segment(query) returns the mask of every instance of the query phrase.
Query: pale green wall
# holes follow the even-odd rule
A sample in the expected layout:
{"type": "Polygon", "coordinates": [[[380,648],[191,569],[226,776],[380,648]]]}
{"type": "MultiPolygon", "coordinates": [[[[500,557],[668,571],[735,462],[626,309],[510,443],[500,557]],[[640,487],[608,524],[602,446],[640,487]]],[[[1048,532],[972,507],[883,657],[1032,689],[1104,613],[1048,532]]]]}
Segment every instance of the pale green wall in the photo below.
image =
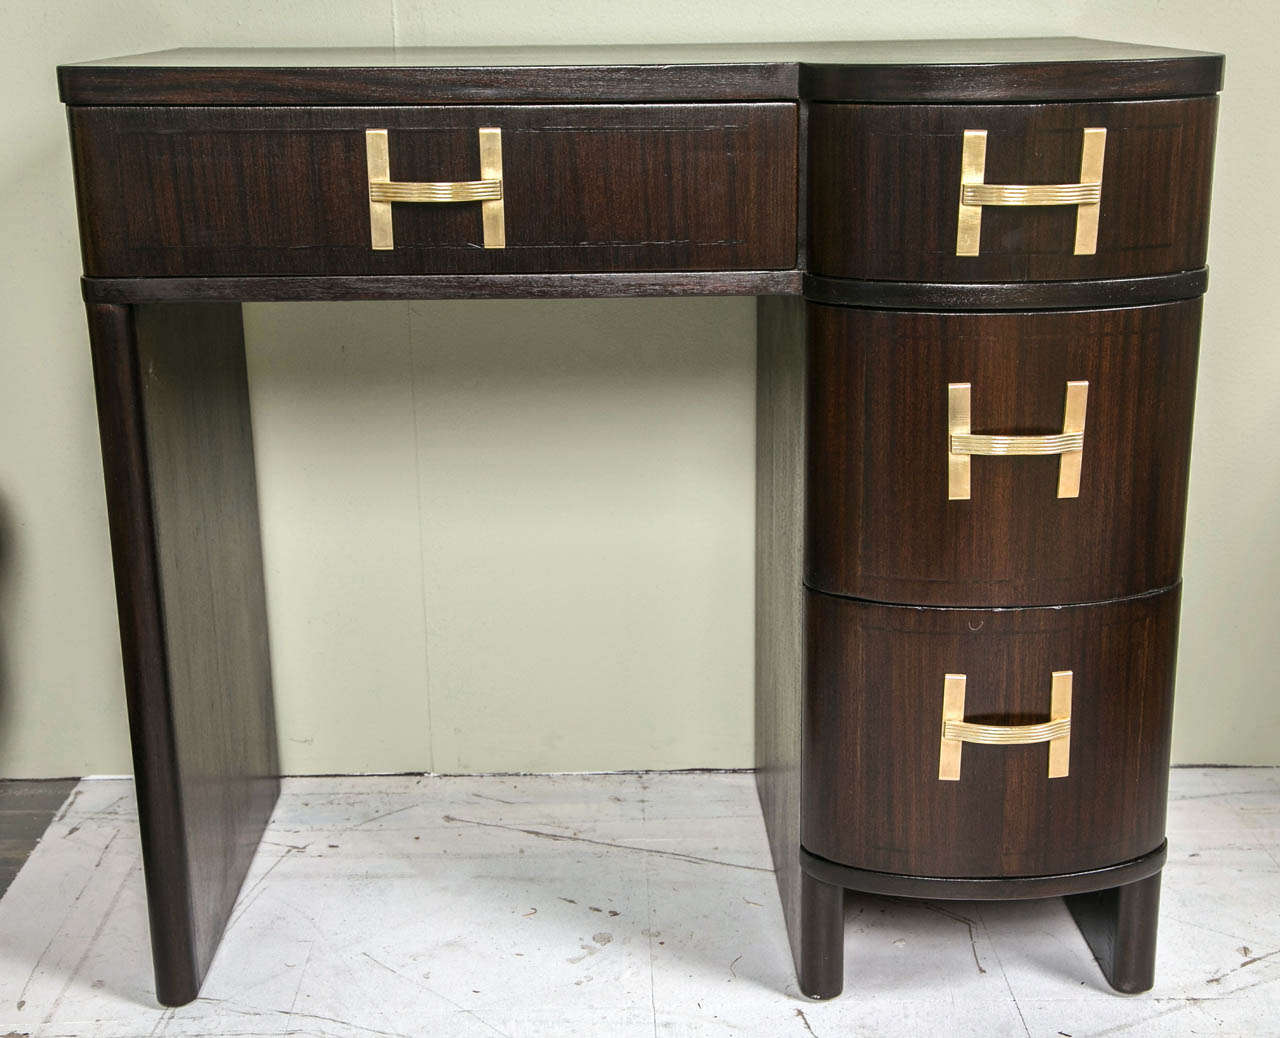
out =
{"type": "MultiPolygon", "coordinates": [[[[753,313],[748,300],[261,305],[246,310],[283,755],[289,771],[574,769],[751,765],[753,313]]],[[[1273,48],[1280,20],[1272,0],[1207,7],[1187,0],[1130,4],[1005,2],[864,4],[819,2],[437,3],[54,3],[7,5],[0,45],[4,128],[0,158],[0,226],[4,227],[0,336],[0,774],[35,776],[129,771],[102,489],[83,316],[68,147],[52,69],[59,62],[178,46],[572,43],[1078,34],[1227,52],[1189,522],[1174,759],[1186,762],[1280,762],[1280,690],[1265,651],[1280,624],[1276,505],[1280,497],[1280,361],[1274,312],[1280,248],[1280,116],[1273,48]]]]}

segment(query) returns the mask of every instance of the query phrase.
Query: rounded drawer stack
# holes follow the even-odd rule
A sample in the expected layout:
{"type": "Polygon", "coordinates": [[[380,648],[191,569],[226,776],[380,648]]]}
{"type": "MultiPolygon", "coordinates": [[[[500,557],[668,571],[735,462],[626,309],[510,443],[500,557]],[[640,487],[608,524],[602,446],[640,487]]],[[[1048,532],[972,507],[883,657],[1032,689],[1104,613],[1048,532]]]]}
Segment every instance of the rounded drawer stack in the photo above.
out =
{"type": "MultiPolygon", "coordinates": [[[[1150,987],[1165,815],[1182,548],[1217,96],[1153,97],[1117,78],[1114,100],[1043,101],[1032,84],[1000,104],[811,103],[809,113],[804,660],[801,838],[807,919],[818,931],[833,887],[923,897],[1026,897],[1065,894],[1112,985],[1124,991],[1150,987]]],[[[839,990],[839,950],[812,954],[802,988],[818,997],[839,990]]]]}

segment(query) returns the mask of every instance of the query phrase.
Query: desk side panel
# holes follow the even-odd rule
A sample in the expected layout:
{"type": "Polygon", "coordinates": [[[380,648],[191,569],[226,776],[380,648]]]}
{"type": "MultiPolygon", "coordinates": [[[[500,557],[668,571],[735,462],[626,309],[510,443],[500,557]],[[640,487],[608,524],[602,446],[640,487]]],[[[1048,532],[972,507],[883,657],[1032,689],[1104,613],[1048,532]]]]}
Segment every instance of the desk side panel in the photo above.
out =
{"type": "Polygon", "coordinates": [[[805,319],[802,299],[764,296],[758,303],[757,400],[756,451],[757,509],[755,722],[757,783],[795,961],[802,964],[800,842],[801,787],[800,781],[803,614],[802,562],[803,532],[805,319]]]}
{"type": "Polygon", "coordinates": [[[239,304],[203,303],[127,307],[93,304],[89,307],[140,816],[159,1001],[180,1005],[196,997],[278,793],[278,768],[251,430],[239,304]]]}

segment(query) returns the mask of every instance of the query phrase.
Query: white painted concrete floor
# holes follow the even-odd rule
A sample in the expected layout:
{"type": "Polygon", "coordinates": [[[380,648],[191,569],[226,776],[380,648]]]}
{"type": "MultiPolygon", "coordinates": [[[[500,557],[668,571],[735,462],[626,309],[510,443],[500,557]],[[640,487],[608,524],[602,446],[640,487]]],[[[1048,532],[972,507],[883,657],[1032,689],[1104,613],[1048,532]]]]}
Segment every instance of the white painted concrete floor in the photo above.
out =
{"type": "Polygon", "coordinates": [[[1157,986],[1145,996],[1111,994],[1061,902],[925,903],[857,896],[847,899],[846,995],[828,1003],[813,1003],[798,996],[751,775],[694,773],[454,778],[424,777],[305,778],[289,780],[199,1000],[181,1009],[162,1010],[154,1004],[133,787],[127,780],[82,781],[0,903],[0,1036],[425,1036],[628,1035],[890,1036],[1280,1035],[1280,769],[1180,769],[1173,772],[1157,986]]]}

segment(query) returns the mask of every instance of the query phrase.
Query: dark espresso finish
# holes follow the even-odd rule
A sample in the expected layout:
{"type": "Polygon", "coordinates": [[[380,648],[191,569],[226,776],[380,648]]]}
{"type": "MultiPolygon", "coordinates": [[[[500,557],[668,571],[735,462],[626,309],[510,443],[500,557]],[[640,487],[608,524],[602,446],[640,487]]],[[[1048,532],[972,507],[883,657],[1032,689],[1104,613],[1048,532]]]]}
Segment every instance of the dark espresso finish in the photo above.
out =
{"type": "MultiPolygon", "coordinates": [[[[756,779],[793,955],[802,973],[815,945],[805,923],[799,858],[801,805],[801,714],[803,639],[803,599],[802,570],[804,490],[804,404],[805,330],[804,303],[796,298],[760,298],[757,309],[755,670],[755,713],[756,779]]],[[[818,942],[819,956],[825,956],[828,942],[818,942]]]]}
{"type": "Polygon", "coordinates": [[[802,845],[814,855],[861,869],[918,876],[953,877],[1050,875],[1093,869],[1140,857],[1163,843],[1179,594],[1176,588],[1119,602],[1051,609],[929,609],[872,604],[811,592],[806,597],[806,666],[802,845]],[[967,674],[966,721],[1005,726],[1048,721],[1051,674],[1062,669],[1074,671],[1069,775],[1048,779],[1046,745],[996,746],[965,744],[959,781],[938,779],[944,676],[949,673],[967,674]]]}
{"type": "Polygon", "coordinates": [[[1164,101],[1025,105],[813,105],[810,134],[810,205],[813,213],[809,270],[816,275],[867,280],[942,282],[990,282],[1123,278],[1179,272],[1204,267],[1217,98],[1205,97],[1164,101]],[[1072,184],[1080,179],[1082,130],[1102,126],[1107,132],[1096,255],[1074,255],[1076,206],[983,206],[980,256],[955,255],[964,130],[987,129],[986,184],[1072,184]]]}
{"type": "Polygon", "coordinates": [[[1109,889],[1065,897],[1066,903],[1110,985],[1117,990],[1128,994],[1149,990],[1153,985],[1161,876],[1158,872],[1142,880],[1109,889]]]}
{"type": "Polygon", "coordinates": [[[842,886],[826,882],[805,871],[801,877],[800,921],[803,943],[801,953],[797,959],[797,972],[800,989],[808,998],[827,999],[839,995],[843,988],[844,890],[842,886]]]}
{"type": "Polygon", "coordinates": [[[251,434],[239,305],[193,304],[133,308],[92,303],[88,306],[140,818],[158,996],[163,1005],[180,1005],[195,998],[278,792],[278,770],[251,434]]]}
{"type": "MultiPolygon", "coordinates": [[[[944,57],[932,64],[887,61],[855,70],[846,65],[803,64],[800,73],[801,97],[824,101],[865,102],[963,103],[1111,99],[1154,99],[1217,93],[1222,84],[1223,56],[1206,53],[1191,57],[1187,51],[1175,59],[1150,56],[1125,61],[1120,51],[1126,47],[1095,40],[1055,40],[1053,48],[1024,50],[1017,61],[1009,62],[1009,44],[1050,42],[1005,40],[957,41],[988,46],[990,61],[977,68],[971,63],[947,64],[944,57]],[[1076,44],[1074,55],[1066,58],[1056,45],[1076,44]],[[1113,46],[1120,48],[1103,56],[1113,46]]],[[[1157,48],[1140,48],[1152,55],[1157,48]]]]}
{"type": "Polygon", "coordinates": [[[1111,987],[1131,994],[1149,989],[1153,983],[1160,872],[1168,855],[1163,843],[1158,849],[1129,862],[1081,872],[1049,876],[957,878],[910,876],[854,868],[823,859],[801,848],[800,854],[806,889],[814,892],[804,905],[815,921],[807,929],[809,959],[801,961],[801,987],[814,998],[839,994],[844,948],[842,901],[836,902],[829,891],[847,889],[880,896],[957,900],[1011,900],[1063,896],[1111,987]],[[832,929],[829,921],[838,917],[841,925],[832,929]]]}
{"type": "Polygon", "coordinates": [[[891,309],[1022,310],[1133,306],[1200,297],[1208,285],[1208,270],[1203,269],[1172,275],[1098,281],[979,284],[942,284],[856,281],[810,276],[797,270],[612,273],[363,276],[142,278],[82,278],[84,299],[95,302],[241,301],[246,302],[290,301],[493,298],[574,298],[803,295],[812,302],[891,309]]]}
{"type": "Polygon", "coordinates": [[[800,292],[801,274],[796,270],[627,273],[440,275],[369,277],[333,277],[82,278],[82,291],[87,301],[109,302],[228,301],[257,302],[280,301],[439,299],[675,297],[685,296],[796,295],[800,292]]]}
{"type": "Polygon", "coordinates": [[[1159,874],[1167,859],[1167,846],[1163,843],[1159,848],[1131,861],[1067,874],[1032,876],[991,876],[962,878],[906,875],[856,868],[827,860],[801,848],[800,857],[804,873],[822,881],[859,892],[884,896],[942,900],[1020,900],[1084,894],[1112,890],[1159,874]]]}
{"type": "Polygon", "coordinates": [[[99,108],[70,110],[86,274],[93,276],[138,277],[278,275],[374,275],[788,269],[796,266],[796,105],[542,106],[363,108],[99,108]],[[371,249],[365,129],[387,128],[393,181],[466,181],[480,178],[477,128],[501,128],[506,248],[483,248],[480,204],[393,204],[394,249],[371,249]]]}
{"type": "Polygon", "coordinates": [[[920,898],[1066,896],[1110,983],[1125,992],[1150,986],[1163,838],[1180,559],[1220,55],[1071,38],[662,47],[173,51],[61,67],[58,77],[70,124],[158,993],[167,1005],[194,999],[278,790],[258,521],[239,303],[276,300],[758,295],[755,714],[759,793],[801,992],[829,999],[842,990],[844,889],[920,898]],[[1075,208],[984,207],[979,256],[955,257],[963,131],[987,130],[987,184],[1075,183],[1084,127],[1107,128],[1097,254],[1074,256],[1075,208]],[[947,382],[972,384],[971,432],[1022,435],[1061,432],[1066,381],[1089,381],[1080,497],[1056,497],[1057,457],[972,458],[970,500],[947,501],[947,382]],[[392,181],[463,181],[479,178],[478,127],[501,129],[506,248],[483,249],[480,204],[392,204],[394,249],[372,249],[364,130],[387,130],[392,181]],[[966,673],[966,719],[1009,726],[1047,721],[1052,670],[1074,671],[1069,775],[1048,779],[1046,746],[963,745],[959,781],[937,779],[944,673],[966,673]]]}
{"type": "Polygon", "coordinates": [[[1024,313],[930,313],[810,306],[809,414],[806,583],[816,589],[880,601],[936,605],[1028,605],[1085,602],[1136,594],[1175,583],[1180,573],[1201,305],[1197,299],[1140,308],[1024,313]],[[971,499],[948,500],[948,383],[970,382],[973,433],[1047,434],[1061,431],[1067,381],[1088,380],[1088,401],[1079,497],[1057,497],[1059,457],[971,457],[971,499]]]}
{"type": "Polygon", "coordinates": [[[1004,282],[967,284],[915,282],[861,281],[804,274],[803,295],[812,302],[883,309],[1003,311],[1079,309],[1112,306],[1138,306],[1203,296],[1208,284],[1207,268],[1173,274],[1094,281],[1004,282]]]}
{"type": "Polygon", "coordinates": [[[1142,99],[1214,94],[1221,88],[1223,57],[1218,54],[1079,38],[814,42],[748,44],[459,48],[273,49],[181,49],[60,66],[58,76],[61,100],[70,105],[200,105],[433,104],[502,101],[583,103],[793,99],[922,102],[1142,99]]]}
{"type": "Polygon", "coordinates": [[[790,99],[798,94],[799,67],[793,62],[673,64],[655,48],[567,48],[501,48],[474,52],[480,65],[441,67],[431,59],[443,56],[452,63],[461,60],[455,48],[377,48],[348,52],[354,65],[335,62],[332,50],[239,51],[251,64],[238,68],[226,63],[229,51],[172,51],[138,56],[136,63],[124,67],[89,63],[59,67],[59,86],[64,103],[82,105],[330,105],[369,104],[402,105],[483,103],[497,101],[601,103],[790,99]],[[574,64],[574,59],[609,55],[620,59],[602,64],[574,64]],[[201,56],[213,55],[217,66],[202,65],[201,56]],[[164,60],[164,64],[146,64],[151,58],[164,60]]]}

